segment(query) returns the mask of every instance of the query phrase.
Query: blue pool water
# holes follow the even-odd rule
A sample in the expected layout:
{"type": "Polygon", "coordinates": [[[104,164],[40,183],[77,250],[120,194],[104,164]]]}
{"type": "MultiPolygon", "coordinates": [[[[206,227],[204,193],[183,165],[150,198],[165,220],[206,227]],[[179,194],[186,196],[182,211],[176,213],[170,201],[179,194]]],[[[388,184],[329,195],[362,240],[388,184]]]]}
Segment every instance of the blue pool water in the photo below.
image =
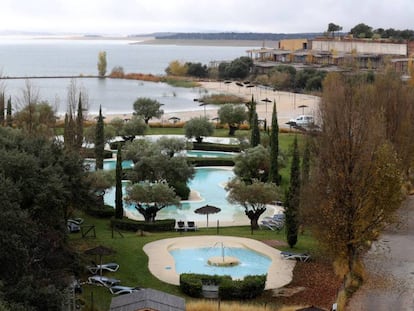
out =
{"type": "MultiPolygon", "coordinates": [[[[162,219],[171,218],[179,220],[192,220],[206,225],[206,215],[195,214],[194,210],[207,204],[216,206],[222,209],[218,214],[209,214],[209,225],[214,226],[218,220],[223,221],[232,221],[237,217],[241,217],[245,218],[242,206],[229,204],[226,199],[227,193],[224,188],[224,184],[234,177],[233,171],[228,169],[218,168],[204,167],[196,169],[195,177],[189,183],[190,189],[198,192],[203,200],[199,201],[183,201],[180,207],[168,206],[157,213],[157,219],[162,219]]],[[[105,194],[104,200],[106,204],[114,206],[115,194],[114,187],[105,194]]],[[[143,219],[142,217],[134,207],[125,203],[124,208],[135,217],[139,219],[143,219]]],[[[124,196],[125,194],[125,186],[124,188],[124,196]]]]}
{"type": "Polygon", "coordinates": [[[267,274],[271,262],[270,258],[252,250],[244,248],[224,247],[224,255],[237,258],[240,262],[239,265],[230,267],[224,267],[210,266],[207,262],[210,257],[222,257],[223,255],[221,247],[211,247],[207,248],[175,249],[169,251],[174,258],[176,271],[178,274],[185,273],[195,273],[213,275],[229,275],[234,279],[241,279],[248,275],[258,275],[267,274]]]}

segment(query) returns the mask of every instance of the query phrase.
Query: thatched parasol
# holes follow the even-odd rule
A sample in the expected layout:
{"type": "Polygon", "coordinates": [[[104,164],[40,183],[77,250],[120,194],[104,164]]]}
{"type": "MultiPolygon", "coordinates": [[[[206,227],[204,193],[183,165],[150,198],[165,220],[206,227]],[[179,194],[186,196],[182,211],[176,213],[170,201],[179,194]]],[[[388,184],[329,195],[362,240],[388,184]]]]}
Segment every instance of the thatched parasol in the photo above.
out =
{"type": "Polygon", "coordinates": [[[207,216],[207,228],[208,226],[208,218],[209,214],[214,214],[220,212],[221,210],[220,208],[210,205],[207,204],[207,205],[201,207],[195,210],[194,212],[198,214],[202,214],[207,216]]]}

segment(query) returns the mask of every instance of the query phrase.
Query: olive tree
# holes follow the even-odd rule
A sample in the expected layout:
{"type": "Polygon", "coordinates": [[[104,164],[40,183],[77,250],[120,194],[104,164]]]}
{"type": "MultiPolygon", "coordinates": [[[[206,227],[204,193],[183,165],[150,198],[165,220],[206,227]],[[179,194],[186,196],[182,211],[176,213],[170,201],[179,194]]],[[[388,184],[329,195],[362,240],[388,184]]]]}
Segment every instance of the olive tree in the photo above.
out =
{"type": "Polygon", "coordinates": [[[234,168],[234,173],[242,180],[247,183],[251,183],[255,180],[263,181],[263,182],[267,181],[270,165],[270,157],[269,152],[266,148],[261,145],[259,145],[253,148],[250,148],[241,153],[234,158],[235,165],[234,168]]]}
{"type": "Polygon", "coordinates": [[[214,131],[214,127],[212,123],[209,122],[207,118],[203,117],[195,117],[197,118],[193,118],[186,122],[184,127],[185,135],[188,139],[190,139],[194,137],[196,139],[197,143],[201,143],[203,139],[203,137],[210,136],[212,135],[214,131]]]}
{"type": "Polygon", "coordinates": [[[241,105],[225,104],[218,110],[218,115],[221,123],[226,124],[228,124],[229,128],[229,136],[234,136],[236,131],[245,120],[246,122],[247,116],[246,111],[244,106],[241,105]]]}
{"type": "Polygon", "coordinates": [[[134,115],[139,116],[143,118],[146,124],[148,124],[149,120],[153,118],[159,118],[163,115],[164,111],[161,108],[162,104],[155,100],[149,98],[143,97],[141,97],[136,100],[133,105],[134,113],[133,112],[134,115]]]}
{"type": "Polygon", "coordinates": [[[173,188],[169,187],[167,183],[158,183],[142,182],[140,183],[136,183],[131,186],[127,187],[127,194],[126,201],[131,204],[134,204],[138,212],[143,215],[146,222],[155,222],[156,215],[159,211],[167,206],[172,205],[180,205],[180,199],[176,195],[173,188]]]}
{"type": "Polygon", "coordinates": [[[246,215],[250,220],[251,229],[259,229],[258,221],[259,217],[266,211],[266,205],[280,199],[280,192],[278,187],[272,183],[265,183],[255,180],[249,184],[244,183],[239,179],[236,178],[227,184],[226,188],[229,192],[228,201],[233,204],[240,204],[244,209],[246,215]]]}

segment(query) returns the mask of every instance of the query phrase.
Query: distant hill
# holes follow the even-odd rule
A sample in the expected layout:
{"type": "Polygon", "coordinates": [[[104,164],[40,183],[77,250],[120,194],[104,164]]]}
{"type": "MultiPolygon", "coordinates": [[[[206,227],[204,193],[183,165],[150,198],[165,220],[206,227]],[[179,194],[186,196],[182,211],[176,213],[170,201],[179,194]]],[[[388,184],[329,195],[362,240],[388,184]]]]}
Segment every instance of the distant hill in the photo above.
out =
{"type": "Polygon", "coordinates": [[[290,34],[280,33],[250,33],[228,32],[222,32],[218,33],[180,33],[170,34],[166,33],[158,34],[154,34],[155,39],[165,39],[188,40],[253,40],[264,41],[262,40],[276,41],[285,39],[289,39],[304,38],[309,39],[324,35],[321,33],[294,33],[290,34]]]}

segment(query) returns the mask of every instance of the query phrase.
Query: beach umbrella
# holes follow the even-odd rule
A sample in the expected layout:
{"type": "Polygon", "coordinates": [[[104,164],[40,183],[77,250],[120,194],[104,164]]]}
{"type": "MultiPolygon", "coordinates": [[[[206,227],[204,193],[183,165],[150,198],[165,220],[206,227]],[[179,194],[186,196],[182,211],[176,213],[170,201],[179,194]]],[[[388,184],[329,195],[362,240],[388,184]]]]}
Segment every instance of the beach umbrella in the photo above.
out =
{"type": "Polygon", "coordinates": [[[172,123],[175,123],[181,120],[180,119],[180,118],[174,116],[172,117],[171,117],[167,120],[172,121],[174,122],[172,123]]]}
{"type": "Polygon", "coordinates": [[[209,214],[214,214],[220,212],[221,210],[220,208],[210,205],[206,205],[196,209],[194,212],[198,214],[206,215],[207,217],[207,226],[208,228],[208,224],[209,214]]]}
{"type": "MultiPolygon", "coordinates": [[[[93,248],[89,249],[84,252],[87,255],[92,255],[99,256],[99,260],[101,267],[102,265],[102,257],[105,256],[114,254],[115,252],[113,249],[100,245],[93,248]]],[[[100,269],[100,275],[102,275],[102,269],[100,269]]]]}
{"type": "Polygon", "coordinates": [[[299,105],[298,108],[302,108],[302,116],[304,113],[304,108],[307,108],[309,106],[305,105],[299,105]]]}

